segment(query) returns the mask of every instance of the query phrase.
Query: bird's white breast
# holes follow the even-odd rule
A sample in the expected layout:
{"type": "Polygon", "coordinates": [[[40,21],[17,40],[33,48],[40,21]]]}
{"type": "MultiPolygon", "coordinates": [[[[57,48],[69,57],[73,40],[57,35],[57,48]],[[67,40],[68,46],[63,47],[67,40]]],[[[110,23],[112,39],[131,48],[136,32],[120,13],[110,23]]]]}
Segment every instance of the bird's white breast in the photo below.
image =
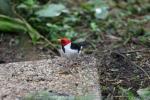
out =
{"type": "Polygon", "coordinates": [[[70,58],[79,56],[80,52],[77,51],[79,50],[75,50],[71,49],[71,43],[67,44],[65,47],[64,45],[65,52],[62,51],[64,50],[61,50],[61,52],[64,52],[62,54],[62,56],[69,57],[70,58]]]}

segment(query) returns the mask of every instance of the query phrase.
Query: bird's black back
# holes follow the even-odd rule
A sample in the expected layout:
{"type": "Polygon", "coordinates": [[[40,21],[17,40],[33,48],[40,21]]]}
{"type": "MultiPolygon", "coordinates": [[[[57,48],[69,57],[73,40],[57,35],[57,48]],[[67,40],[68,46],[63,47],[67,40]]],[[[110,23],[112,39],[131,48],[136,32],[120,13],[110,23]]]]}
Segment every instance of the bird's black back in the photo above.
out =
{"type": "Polygon", "coordinates": [[[71,43],[71,49],[79,50],[78,51],[78,53],[81,49],[82,45],[78,43],[71,43]]]}

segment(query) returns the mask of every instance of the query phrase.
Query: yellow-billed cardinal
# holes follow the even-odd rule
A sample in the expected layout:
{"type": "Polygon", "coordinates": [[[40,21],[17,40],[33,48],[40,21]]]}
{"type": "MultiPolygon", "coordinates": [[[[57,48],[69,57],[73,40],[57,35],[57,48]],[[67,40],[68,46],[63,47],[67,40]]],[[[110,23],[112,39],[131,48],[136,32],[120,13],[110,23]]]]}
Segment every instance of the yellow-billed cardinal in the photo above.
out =
{"type": "Polygon", "coordinates": [[[78,57],[81,52],[82,46],[82,44],[80,43],[72,43],[69,39],[65,38],[59,39],[60,42],[62,47],[61,48],[61,52],[62,56],[64,56],[70,58],[74,57],[78,57]]]}

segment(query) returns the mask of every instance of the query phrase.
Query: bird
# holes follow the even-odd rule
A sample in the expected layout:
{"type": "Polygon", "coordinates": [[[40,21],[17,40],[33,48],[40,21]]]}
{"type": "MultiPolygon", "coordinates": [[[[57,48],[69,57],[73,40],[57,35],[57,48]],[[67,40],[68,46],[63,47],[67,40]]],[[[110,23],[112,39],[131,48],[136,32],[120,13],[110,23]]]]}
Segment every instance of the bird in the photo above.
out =
{"type": "Polygon", "coordinates": [[[72,41],[67,38],[60,38],[62,39],[57,39],[60,41],[61,47],[60,53],[61,55],[66,57],[69,58],[73,58],[78,57],[81,53],[83,47],[83,43],[76,43],[70,42],[72,41]]]}

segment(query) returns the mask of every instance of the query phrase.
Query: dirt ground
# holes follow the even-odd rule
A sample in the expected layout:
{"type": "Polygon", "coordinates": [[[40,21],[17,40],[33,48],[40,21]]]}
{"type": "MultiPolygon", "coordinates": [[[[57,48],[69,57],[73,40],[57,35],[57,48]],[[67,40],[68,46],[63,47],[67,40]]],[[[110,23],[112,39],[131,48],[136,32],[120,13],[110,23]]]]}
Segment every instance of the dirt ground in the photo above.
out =
{"type": "MultiPolygon", "coordinates": [[[[126,97],[122,96],[120,90],[121,87],[129,89],[136,94],[136,91],[141,88],[149,87],[150,79],[150,48],[140,45],[130,43],[124,46],[120,46],[116,48],[114,48],[113,43],[109,42],[105,42],[97,44],[97,50],[95,50],[93,54],[97,59],[97,66],[99,70],[99,76],[100,83],[102,90],[102,94],[104,98],[112,98],[109,100],[126,100],[126,97]]],[[[0,34],[0,63],[5,63],[23,61],[36,60],[41,59],[50,58],[53,56],[47,48],[43,48],[42,46],[33,46],[31,43],[30,39],[26,38],[21,38],[16,34],[17,35],[4,34],[0,34]]]]}
{"type": "Polygon", "coordinates": [[[140,45],[128,44],[129,45],[118,47],[120,48],[112,49],[111,45],[109,48],[109,45],[105,45],[99,49],[96,53],[98,61],[98,66],[100,79],[100,83],[102,87],[102,95],[106,98],[112,98],[108,100],[127,100],[127,98],[121,94],[120,89],[120,88],[124,88],[129,89],[136,95],[137,95],[136,91],[141,88],[145,88],[150,86],[149,84],[150,82],[150,49],[146,47],[140,45]]]}
{"type": "Polygon", "coordinates": [[[14,34],[10,33],[12,34],[0,34],[0,62],[3,63],[16,62],[23,61],[27,61],[38,60],[46,58],[51,58],[52,56],[48,49],[43,47],[44,46],[34,46],[32,43],[31,39],[27,36],[26,35],[20,36],[23,34],[12,33],[14,34]]]}

